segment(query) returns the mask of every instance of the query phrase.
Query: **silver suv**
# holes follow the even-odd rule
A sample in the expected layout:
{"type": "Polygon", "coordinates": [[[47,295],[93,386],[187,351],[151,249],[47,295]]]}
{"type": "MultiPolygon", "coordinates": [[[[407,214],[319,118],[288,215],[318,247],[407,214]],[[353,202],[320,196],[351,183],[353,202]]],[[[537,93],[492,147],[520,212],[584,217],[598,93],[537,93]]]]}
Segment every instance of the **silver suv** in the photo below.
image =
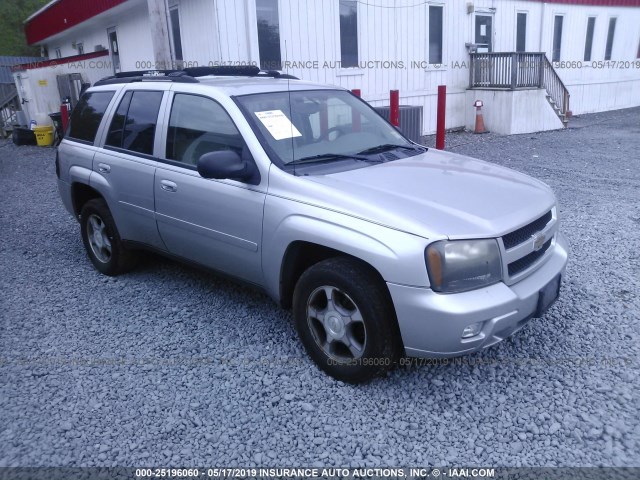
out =
{"type": "Polygon", "coordinates": [[[83,242],[94,267],[107,276],[123,273],[134,266],[137,248],[151,250],[231,276],[261,288],[285,308],[290,308],[302,343],[317,365],[334,378],[357,383],[385,372],[402,356],[430,358],[459,356],[494,345],[522,328],[531,318],[540,317],[557,298],[569,251],[559,230],[555,197],[547,184],[497,165],[446,152],[431,150],[411,142],[351,92],[336,87],[305,82],[274,72],[261,72],[256,68],[202,68],[152,75],[128,73],[105,79],[88,89],[72,113],[69,130],[58,148],[56,163],[60,195],[67,209],[80,221],[83,242]]]}

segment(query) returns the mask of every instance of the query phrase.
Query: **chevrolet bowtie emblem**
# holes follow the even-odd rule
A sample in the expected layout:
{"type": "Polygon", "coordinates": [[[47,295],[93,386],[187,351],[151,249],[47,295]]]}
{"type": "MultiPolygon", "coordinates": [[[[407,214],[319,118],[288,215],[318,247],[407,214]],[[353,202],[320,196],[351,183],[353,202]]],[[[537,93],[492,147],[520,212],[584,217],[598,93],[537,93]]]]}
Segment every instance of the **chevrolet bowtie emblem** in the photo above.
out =
{"type": "Polygon", "coordinates": [[[543,233],[537,233],[533,235],[532,234],[534,251],[537,251],[541,249],[545,243],[546,237],[543,233]]]}

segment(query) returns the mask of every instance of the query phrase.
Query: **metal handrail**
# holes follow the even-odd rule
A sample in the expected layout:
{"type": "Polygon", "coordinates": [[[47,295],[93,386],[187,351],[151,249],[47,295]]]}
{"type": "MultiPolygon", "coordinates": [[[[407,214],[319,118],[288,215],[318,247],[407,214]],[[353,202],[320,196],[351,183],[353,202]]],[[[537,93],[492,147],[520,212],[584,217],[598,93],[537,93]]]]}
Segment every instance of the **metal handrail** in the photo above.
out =
{"type": "Polygon", "coordinates": [[[562,115],[566,115],[569,110],[569,92],[544,52],[489,52],[485,53],[470,53],[470,88],[489,88],[504,89],[531,88],[544,88],[551,99],[558,107],[562,115]]]}
{"type": "Polygon", "coordinates": [[[17,119],[17,111],[19,108],[18,96],[17,92],[12,92],[12,94],[7,95],[0,103],[0,129],[4,130],[4,126],[12,125],[17,119]]]}
{"type": "Polygon", "coordinates": [[[14,90],[5,96],[4,98],[0,99],[0,109],[4,109],[5,108],[10,104],[14,102],[17,97],[18,99],[18,93],[14,90]]]}
{"type": "Polygon", "coordinates": [[[561,114],[566,115],[569,110],[569,98],[570,96],[568,90],[557,73],[552,64],[545,55],[543,56],[544,62],[544,75],[541,87],[546,89],[548,94],[560,110],[561,114]]]}

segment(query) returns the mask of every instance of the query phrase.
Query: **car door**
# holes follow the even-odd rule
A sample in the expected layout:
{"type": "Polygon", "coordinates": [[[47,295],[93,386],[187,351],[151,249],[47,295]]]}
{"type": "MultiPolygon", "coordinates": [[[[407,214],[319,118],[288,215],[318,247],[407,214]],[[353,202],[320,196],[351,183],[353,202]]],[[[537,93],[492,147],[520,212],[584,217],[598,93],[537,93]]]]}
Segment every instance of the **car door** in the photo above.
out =
{"type": "Polygon", "coordinates": [[[164,93],[163,88],[151,85],[143,89],[128,89],[121,97],[103,139],[103,148],[96,153],[93,164],[94,175],[98,175],[108,184],[111,195],[110,207],[122,238],[164,250],[164,246],[157,229],[154,208],[154,179],[156,163],[153,153],[157,121],[164,93]]]}
{"type": "Polygon", "coordinates": [[[162,239],[171,253],[205,266],[256,283],[261,283],[261,244],[263,209],[266,195],[260,185],[250,185],[239,181],[204,179],[198,173],[196,167],[198,158],[206,153],[222,150],[234,150],[249,161],[253,161],[242,137],[230,116],[220,104],[211,98],[189,93],[174,93],[167,107],[165,138],[166,153],[164,162],[158,164],[155,177],[155,206],[157,225],[162,239]]]}

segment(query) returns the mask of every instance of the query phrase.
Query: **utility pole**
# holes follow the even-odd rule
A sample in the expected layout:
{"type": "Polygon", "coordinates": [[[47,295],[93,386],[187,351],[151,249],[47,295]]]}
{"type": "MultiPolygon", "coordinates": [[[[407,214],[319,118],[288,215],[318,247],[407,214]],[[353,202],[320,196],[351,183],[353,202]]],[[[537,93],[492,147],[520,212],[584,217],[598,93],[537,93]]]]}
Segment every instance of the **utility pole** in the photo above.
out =
{"type": "Polygon", "coordinates": [[[167,0],[147,0],[148,9],[152,42],[154,54],[154,69],[173,69],[174,67],[172,59],[170,41],[168,27],[168,15],[167,0]]]}

